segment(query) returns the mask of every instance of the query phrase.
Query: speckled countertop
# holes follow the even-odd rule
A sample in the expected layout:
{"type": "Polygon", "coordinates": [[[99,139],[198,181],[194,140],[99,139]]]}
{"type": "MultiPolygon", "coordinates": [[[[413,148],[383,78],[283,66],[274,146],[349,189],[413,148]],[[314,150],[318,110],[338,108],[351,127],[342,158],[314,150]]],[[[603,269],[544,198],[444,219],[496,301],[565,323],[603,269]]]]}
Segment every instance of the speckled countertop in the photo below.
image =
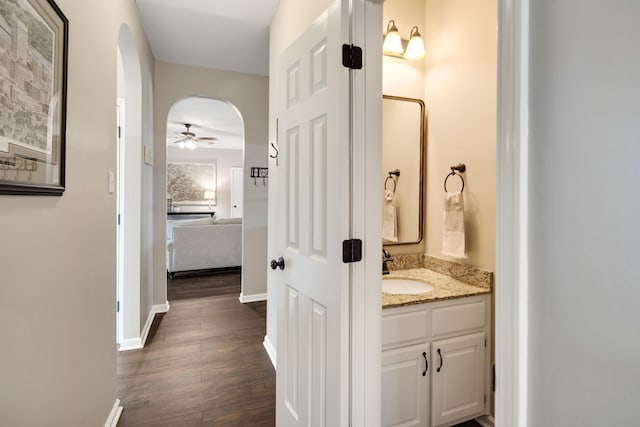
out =
{"type": "Polygon", "coordinates": [[[412,268],[407,269],[391,271],[389,275],[384,275],[382,279],[400,278],[416,280],[430,283],[435,287],[432,291],[420,294],[396,294],[382,293],[382,308],[388,308],[436,301],[477,295],[488,294],[492,292],[491,287],[472,285],[453,278],[449,276],[424,268],[412,268]]]}

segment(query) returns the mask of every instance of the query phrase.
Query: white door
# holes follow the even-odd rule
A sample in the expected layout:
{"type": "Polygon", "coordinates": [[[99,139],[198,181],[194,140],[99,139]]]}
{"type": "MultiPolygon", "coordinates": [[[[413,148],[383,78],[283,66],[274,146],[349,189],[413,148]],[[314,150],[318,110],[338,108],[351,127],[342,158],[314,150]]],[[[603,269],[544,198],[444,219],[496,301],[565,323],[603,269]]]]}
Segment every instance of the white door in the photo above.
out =
{"type": "Polygon", "coordinates": [[[232,167],[230,171],[231,192],[231,196],[230,217],[238,218],[243,216],[243,168],[239,167],[232,167]]]}
{"type": "Polygon", "coordinates": [[[430,369],[433,367],[429,365],[429,343],[421,344],[384,351],[382,355],[382,411],[383,427],[401,426],[406,427],[427,427],[429,423],[429,389],[430,369]]]}
{"type": "Polygon", "coordinates": [[[483,332],[432,342],[431,350],[432,400],[433,398],[432,412],[433,426],[435,427],[484,413],[485,404],[485,336],[483,332]]]}
{"type": "Polygon", "coordinates": [[[342,261],[342,241],[349,237],[349,71],[341,62],[342,40],[348,33],[348,2],[337,0],[281,55],[278,73],[279,95],[278,107],[280,156],[279,167],[280,187],[279,192],[282,226],[274,258],[283,257],[284,265],[277,291],[278,307],[276,419],[278,427],[305,426],[347,426],[349,422],[349,356],[349,266],[342,261]]]}

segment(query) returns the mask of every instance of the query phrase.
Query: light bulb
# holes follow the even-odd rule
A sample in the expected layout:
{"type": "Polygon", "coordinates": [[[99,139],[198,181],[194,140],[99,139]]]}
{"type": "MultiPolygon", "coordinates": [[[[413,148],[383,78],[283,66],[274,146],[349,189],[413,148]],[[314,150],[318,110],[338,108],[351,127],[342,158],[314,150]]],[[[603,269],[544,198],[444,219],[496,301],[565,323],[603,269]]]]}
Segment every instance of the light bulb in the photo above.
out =
{"type": "Polygon", "coordinates": [[[191,150],[194,150],[196,147],[196,145],[190,140],[186,142],[186,147],[191,150]]]}
{"type": "Polygon", "coordinates": [[[182,149],[186,148],[185,147],[185,145],[184,141],[180,141],[178,144],[178,147],[182,149]]]}

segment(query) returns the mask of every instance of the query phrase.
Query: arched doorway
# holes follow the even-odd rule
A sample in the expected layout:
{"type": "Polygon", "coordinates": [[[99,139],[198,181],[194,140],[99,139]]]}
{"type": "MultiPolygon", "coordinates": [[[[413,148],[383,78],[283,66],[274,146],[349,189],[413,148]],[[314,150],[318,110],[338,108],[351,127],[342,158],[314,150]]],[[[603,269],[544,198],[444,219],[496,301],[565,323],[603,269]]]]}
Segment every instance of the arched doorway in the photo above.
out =
{"type": "Polygon", "coordinates": [[[243,220],[244,133],[244,121],[237,108],[227,101],[196,96],[179,99],[171,107],[167,116],[166,140],[167,178],[167,269],[171,275],[196,270],[206,270],[242,266],[243,220]],[[174,225],[180,225],[191,219],[213,217],[215,212],[215,217],[210,224],[200,224],[202,230],[213,234],[196,248],[189,248],[189,242],[173,241],[174,225]],[[219,221],[226,222],[231,221],[238,232],[228,236],[219,236],[225,243],[226,247],[217,242],[214,225],[219,221]],[[185,259],[185,253],[190,253],[191,259],[185,259]]]}

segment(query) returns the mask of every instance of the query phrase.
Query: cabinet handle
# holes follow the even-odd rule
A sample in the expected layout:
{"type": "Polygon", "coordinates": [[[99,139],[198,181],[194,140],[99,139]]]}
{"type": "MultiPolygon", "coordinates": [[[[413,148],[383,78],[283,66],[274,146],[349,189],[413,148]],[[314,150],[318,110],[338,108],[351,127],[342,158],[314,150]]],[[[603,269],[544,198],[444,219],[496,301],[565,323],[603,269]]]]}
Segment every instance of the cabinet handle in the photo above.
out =
{"type": "Polygon", "coordinates": [[[423,352],[422,354],[424,358],[425,362],[425,369],[422,374],[422,376],[426,376],[426,374],[428,370],[428,363],[427,356],[426,352],[423,352]]]}
{"type": "Polygon", "coordinates": [[[437,349],[437,352],[440,358],[440,364],[438,368],[437,367],[437,372],[441,372],[440,371],[443,365],[443,360],[441,352],[441,349],[437,349]]]}

